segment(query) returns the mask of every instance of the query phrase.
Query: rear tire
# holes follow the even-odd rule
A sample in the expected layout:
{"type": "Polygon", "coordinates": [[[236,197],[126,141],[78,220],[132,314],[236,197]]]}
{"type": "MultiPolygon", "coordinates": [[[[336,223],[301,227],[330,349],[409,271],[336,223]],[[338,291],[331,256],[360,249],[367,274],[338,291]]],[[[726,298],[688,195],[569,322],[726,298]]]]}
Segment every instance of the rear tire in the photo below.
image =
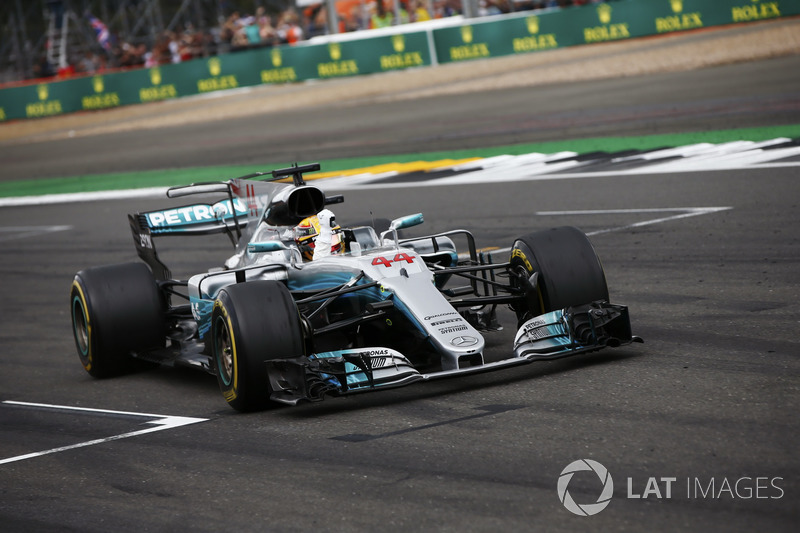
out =
{"type": "Polygon", "coordinates": [[[521,276],[530,277],[534,272],[538,272],[537,289],[529,292],[523,305],[515,307],[519,320],[523,321],[535,316],[556,310],[600,300],[608,301],[609,297],[607,285],[602,265],[590,242],[584,233],[573,227],[559,227],[553,229],[532,233],[516,240],[511,251],[511,269],[521,276]]]}
{"type": "Polygon", "coordinates": [[[103,378],[134,371],[137,367],[131,354],[164,346],[166,337],[165,304],[150,269],[144,263],[128,263],[124,264],[96,267],[83,270],[74,277],[70,298],[73,333],[79,357],[84,368],[92,377],[103,378]]]}
{"type": "Polygon", "coordinates": [[[228,286],[220,292],[215,302],[212,317],[212,354],[214,367],[220,389],[229,405],[235,409],[244,412],[264,409],[277,405],[270,400],[271,390],[266,364],[267,360],[300,356],[305,353],[303,331],[297,307],[285,284],[275,281],[255,281],[228,286]]]}

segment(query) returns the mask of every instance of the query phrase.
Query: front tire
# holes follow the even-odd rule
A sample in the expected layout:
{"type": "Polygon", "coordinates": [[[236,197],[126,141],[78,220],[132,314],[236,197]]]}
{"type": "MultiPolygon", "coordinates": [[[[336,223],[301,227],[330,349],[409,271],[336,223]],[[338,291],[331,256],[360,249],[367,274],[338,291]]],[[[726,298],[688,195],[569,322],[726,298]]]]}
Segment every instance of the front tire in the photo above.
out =
{"type": "Polygon", "coordinates": [[[537,286],[526,294],[525,303],[515,307],[520,322],[535,316],[552,311],[585,304],[599,300],[608,301],[609,297],[607,285],[602,265],[587,236],[575,227],[559,227],[548,230],[531,233],[516,240],[512,248],[510,261],[512,273],[517,274],[519,279],[528,278],[538,272],[537,286]]]}
{"type": "Polygon", "coordinates": [[[303,332],[296,304],[285,285],[276,281],[254,281],[228,286],[219,292],[212,314],[212,354],[214,367],[220,389],[228,404],[235,409],[243,412],[261,410],[276,405],[270,400],[271,390],[266,364],[267,360],[300,356],[305,353],[303,332]]]}
{"type": "Polygon", "coordinates": [[[84,269],[75,276],[72,284],[70,298],[73,333],[78,354],[84,368],[92,377],[103,378],[132,371],[137,367],[131,354],[164,346],[166,337],[165,308],[161,294],[149,268],[144,263],[129,263],[84,269]]]}

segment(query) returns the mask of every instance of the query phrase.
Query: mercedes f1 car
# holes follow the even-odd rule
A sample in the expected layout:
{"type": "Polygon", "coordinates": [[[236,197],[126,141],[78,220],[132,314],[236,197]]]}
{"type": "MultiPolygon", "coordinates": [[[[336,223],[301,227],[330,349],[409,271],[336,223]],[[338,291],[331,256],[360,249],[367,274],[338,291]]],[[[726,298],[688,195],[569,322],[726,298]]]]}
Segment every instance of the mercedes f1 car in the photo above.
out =
{"type": "Polygon", "coordinates": [[[235,409],[244,411],[406,385],[417,382],[489,371],[540,360],[551,360],[642,340],[632,335],[627,307],[610,303],[603,267],[587,237],[575,227],[560,227],[519,237],[512,245],[507,261],[497,263],[477,249],[472,234],[464,229],[404,239],[400,230],[423,223],[422,214],[339,227],[325,206],[344,201],[342,196],[326,196],[320,188],[307,184],[302,174],[320,169],[314,164],[254,174],[222,182],[202,183],[168,189],[170,199],[195,194],[217,194],[218,201],[128,215],[140,262],[88,268],[77,273],[72,284],[70,303],[75,345],[84,369],[95,378],[116,375],[153,364],[190,365],[215,375],[225,400],[235,409]],[[236,249],[225,265],[183,280],[175,279],[156,251],[157,237],[227,233],[236,249]],[[496,312],[499,305],[509,306],[517,318],[517,331],[506,358],[487,360],[484,335],[500,329],[496,312]],[[310,254],[308,237],[316,235],[316,253],[310,254]],[[457,251],[455,241],[465,241],[466,249],[457,251]]]}

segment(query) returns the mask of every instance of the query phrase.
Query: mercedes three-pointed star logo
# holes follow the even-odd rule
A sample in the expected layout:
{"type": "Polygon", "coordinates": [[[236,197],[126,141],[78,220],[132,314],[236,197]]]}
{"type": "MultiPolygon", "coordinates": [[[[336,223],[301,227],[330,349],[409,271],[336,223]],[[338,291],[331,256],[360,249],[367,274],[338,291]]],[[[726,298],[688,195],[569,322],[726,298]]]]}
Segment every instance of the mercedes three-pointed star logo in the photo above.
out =
{"type": "Polygon", "coordinates": [[[478,339],[474,337],[470,336],[459,336],[454,338],[450,341],[453,346],[460,347],[466,347],[474,345],[478,343],[478,339]]]}

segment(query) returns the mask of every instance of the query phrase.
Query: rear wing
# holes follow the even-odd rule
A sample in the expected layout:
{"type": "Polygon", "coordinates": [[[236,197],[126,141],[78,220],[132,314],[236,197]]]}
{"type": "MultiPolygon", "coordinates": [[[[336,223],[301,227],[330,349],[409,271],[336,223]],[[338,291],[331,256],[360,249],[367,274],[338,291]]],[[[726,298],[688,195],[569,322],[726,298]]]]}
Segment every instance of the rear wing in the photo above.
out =
{"type": "Polygon", "coordinates": [[[247,225],[248,208],[240,199],[236,198],[232,200],[223,200],[213,204],[201,203],[163,210],[140,213],[136,215],[140,220],[141,225],[149,230],[152,235],[182,234],[203,235],[235,230],[247,225]]]}
{"type": "Polygon", "coordinates": [[[306,185],[301,174],[321,169],[317,163],[308,165],[297,166],[265,172],[257,172],[226,181],[197,183],[168,189],[166,197],[175,198],[200,194],[226,194],[227,198],[211,203],[196,203],[168,209],[136,213],[128,216],[138,256],[150,266],[157,280],[171,280],[171,270],[159,259],[154,242],[154,236],[191,236],[227,233],[234,247],[245,245],[261,220],[276,226],[293,225],[323,209],[324,205],[344,201],[341,196],[326,198],[319,188],[306,185]],[[293,178],[291,183],[276,183],[289,177],[293,178]],[[246,230],[248,239],[241,239],[246,230]],[[252,180],[263,176],[269,176],[260,180],[252,180]]]}
{"type": "Polygon", "coordinates": [[[240,199],[236,198],[232,200],[224,200],[212,204],[200,203],[164,210],[132,214],[128,216],[137,254],[150,266],[157,280],[166,280],[171,278],[171,272],[158,256],[154,242],[155,236],[177,236],[208,235],[220,233],[227,233],[235,247],[241,235],[242,229],[248,225],[248,211],[240,199]]]}

